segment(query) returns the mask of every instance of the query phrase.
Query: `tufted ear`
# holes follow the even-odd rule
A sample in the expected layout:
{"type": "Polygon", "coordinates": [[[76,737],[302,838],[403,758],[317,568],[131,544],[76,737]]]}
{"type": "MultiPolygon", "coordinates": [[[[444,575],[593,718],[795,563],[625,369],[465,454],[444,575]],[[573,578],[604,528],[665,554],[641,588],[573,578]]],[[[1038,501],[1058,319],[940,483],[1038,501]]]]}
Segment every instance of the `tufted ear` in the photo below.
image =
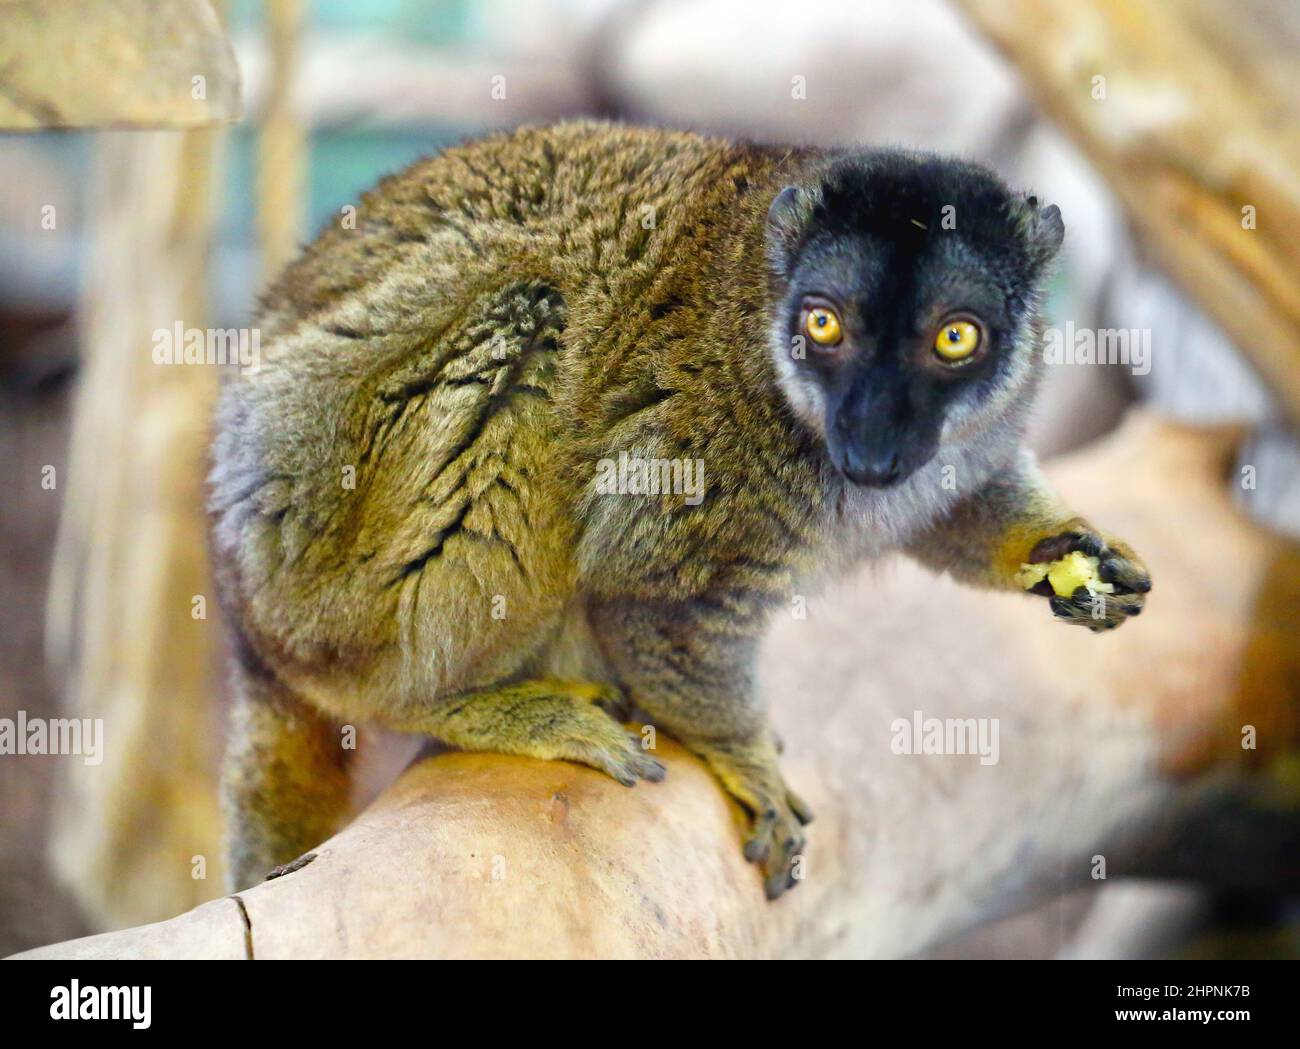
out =
{"type": "Polygon", "coordinates": [[[803,238],[803,234],[815,204],[815,195],[810,189],[788,184],[776,194],[769,208],[767,218],[767,255],[769,264],[774,273],[781,277],[785,275],[803,238]]]}
{"type": "Polygon", "coordinates": [[[789,224],[795,217],[799,205],[800,189],[794,185],[787,185],[778,192],[769,207],[768,220],[770,227],[783,228],[789,224]]]}
{"type": "Polygon", "coordinates": [[[1025,199],[1029,209],[1026,232],[1031,251],[1038,265],[1045,265],[1055,257],[1062,245],[1065,232],[1063,220],[1059,207],[1055,205],[1039,208],[1037,198],[1032,195],[1025,199]]]}

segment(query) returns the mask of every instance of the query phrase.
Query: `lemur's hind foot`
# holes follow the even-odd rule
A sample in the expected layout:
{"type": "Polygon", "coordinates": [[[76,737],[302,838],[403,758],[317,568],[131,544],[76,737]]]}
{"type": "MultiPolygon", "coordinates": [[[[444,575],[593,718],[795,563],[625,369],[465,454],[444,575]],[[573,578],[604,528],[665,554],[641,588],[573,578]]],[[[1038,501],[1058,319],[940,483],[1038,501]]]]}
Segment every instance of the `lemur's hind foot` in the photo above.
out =
{"type": "Polygon", "coordinates": [[[755,742],[692,742],[688,745],[707,762],[726,790],[744,809],[750,821],[743,849],[745,859],[761,867],[767,899],[775,899],[794,886],[802,875],[801,862],[806,838],[801,828],[813,820],[811,809],[785,785],[778,766],[775,746],[768,739],[755,742]]]}

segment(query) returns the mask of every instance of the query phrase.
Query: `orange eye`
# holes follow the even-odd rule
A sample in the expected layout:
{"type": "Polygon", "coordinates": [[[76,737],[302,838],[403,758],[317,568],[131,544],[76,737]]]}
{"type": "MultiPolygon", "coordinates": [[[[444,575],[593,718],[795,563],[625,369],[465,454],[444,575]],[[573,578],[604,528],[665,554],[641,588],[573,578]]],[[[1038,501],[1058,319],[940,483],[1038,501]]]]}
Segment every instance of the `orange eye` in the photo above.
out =
{"type": "Polygon", "coordinates": [[[966,320],[953,320],[942,326],[936,335],[933,348],[939,356],[946,361],[955,363],[969,358],[980,346],[982,339],[981,330],[977,324],[966,320]]]}
{"type": "Polygon", "coordinates": [[[825,346],[833,346],[842,340],[842,328],[838,317],[834,311],[826,307],[816,306],[807,311],[804,327],[808,337],[818,344],[825,346]]]}

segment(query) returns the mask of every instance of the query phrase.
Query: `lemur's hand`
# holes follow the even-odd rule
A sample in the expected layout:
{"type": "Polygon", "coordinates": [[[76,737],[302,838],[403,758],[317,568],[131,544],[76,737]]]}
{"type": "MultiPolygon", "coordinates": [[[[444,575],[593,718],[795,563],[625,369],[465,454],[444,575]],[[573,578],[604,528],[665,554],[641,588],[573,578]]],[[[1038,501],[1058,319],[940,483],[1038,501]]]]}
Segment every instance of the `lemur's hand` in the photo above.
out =
{"type": "MultiPolygon", "coordinates": [[[[1040,540],[1029,552],[1025,565],[1046,567],[1052,571],[1026,587],[1030,592],[1048,597],[1052,612],[1064,622],[1086,626],[1094,632],[1113,629],[1129,618],[1140,614],[1151,586],[1150,576],[1145,566],[1128,545],[1118,540],[1105,538],[1083,522],[1074,522],[1067,530],[1040,540]],[[1062,581],[1068,586],[1080,573],[1088,576],[1066,593],[1060,593],[1062,581]]],[[[1029,570],[1024,582],[1028,583],[1037,572],[1029,570]]]]}

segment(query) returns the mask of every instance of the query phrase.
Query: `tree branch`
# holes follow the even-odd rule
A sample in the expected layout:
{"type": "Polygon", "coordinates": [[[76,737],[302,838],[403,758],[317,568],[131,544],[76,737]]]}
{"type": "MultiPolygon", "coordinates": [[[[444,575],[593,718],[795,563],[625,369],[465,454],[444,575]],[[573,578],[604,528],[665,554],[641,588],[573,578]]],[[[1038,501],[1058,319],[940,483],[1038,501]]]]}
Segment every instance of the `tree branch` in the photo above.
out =
{"type": "Polygon", "coordinates": [[[761,676],[785,744],[786,777],[815,808],[804,883],[772,905],[764,900],[758,873],[741,859],[736,812],[698,761],[660,737],[669,779],[628,789],[574,764],[456,753],[418,760],[370,808],[297,870],[168,922],[43,948],[29,957],[702,957],[902,955],[918,952],[976,926],[1093,882],[1101,856],[1107,876],[1173,874],[1257,889],[1293,884],[1300,870],[1298,660],[1294,607],[1300,607],[1300,556],[1295,545],[1248,524],[1224,493],[1232,434],[1173,427],[1138,413],[1107,441],[1058,464],[1049,472],[1093,521],[1130,539],[1151,565],[1155,586],[1145,616],[1113,634],[1097,635],[1055,624],[1041,600],[968,591],[908,564],[861,574],[835,594],[810,599],[807,619],[781,618],[764,650],[761,676]],[[997,719],[998,763],[971,756],[893,754],[894,719],[911,720],[918,709],[924,717],[997,719]],[[1258,750],[1242,750],[1243,725],[1257,728],[1258,750]]]}

